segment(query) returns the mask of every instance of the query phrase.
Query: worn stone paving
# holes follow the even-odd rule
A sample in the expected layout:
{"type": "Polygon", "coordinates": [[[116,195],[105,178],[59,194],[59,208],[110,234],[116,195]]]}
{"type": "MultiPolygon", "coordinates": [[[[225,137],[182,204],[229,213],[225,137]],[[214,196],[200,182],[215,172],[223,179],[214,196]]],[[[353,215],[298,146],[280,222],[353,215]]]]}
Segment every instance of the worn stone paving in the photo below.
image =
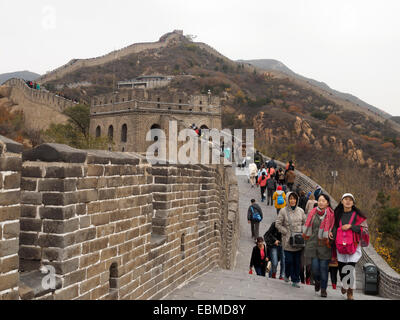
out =
{"type": "MultiPolygon", "coordinates": [[[[268,206],[260,201],[261,196],[259,188],[251,188],[246,176],[238,176],[239,192],[240,228],[240,242],[235,265],[234,270],[224,270],[217,267],[205,274],[201,275],[194,279],[185,283],[164,298],[166,300],[346,300],[345,296],[340,293],[340,281],[339,279],[337,289],[333,290],[330,282],[327,290],[328,294],[328,298],[321,298],[319,293],[315,293],[313,286],[300,284],[301,288],[293,288],[290,283],[286,283],[282,280],[276,279],[271,279],[248,274],[251,253],[254,243],[251,238],[250,226],[247,221],[247,210],[250,204],[250,201],[253,197],[260,205],[264,214],[264,218],[260,225],[260,237],[264,234],[271,224],[276,218],[276,211],[274,207],[268,206]]],[[[379,300],[384,298],[377,296],[365,295],[362,290],[362,275],[360,270],[357,270],[357,289],[354,295],[356,300],[379,300]]]]}

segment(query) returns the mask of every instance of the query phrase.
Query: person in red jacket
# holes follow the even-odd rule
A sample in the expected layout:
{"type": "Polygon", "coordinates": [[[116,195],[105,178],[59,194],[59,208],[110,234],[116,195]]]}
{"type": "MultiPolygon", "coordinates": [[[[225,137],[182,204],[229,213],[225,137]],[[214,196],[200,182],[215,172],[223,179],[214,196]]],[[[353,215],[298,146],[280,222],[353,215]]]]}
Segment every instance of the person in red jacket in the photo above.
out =
{"type": "Polygon", "coordinates": [[[259,186],[260,184],[261,194],[261,202],[264,202],[265,198],[265,193],[267,184],[267,180],[268,180],[266,175],[265,172],[262,172],[262,175],[259,177],[258,182],[259,186]]]}
{"type": "Polygon", "coordinates": [[[264,276],[265,278],[266,272],[267,264],[269,260],[267,253],[266,247],[264,243],[264,241],[262,237],[257,237],[256,242],[257,245],[253,248],[250,263],[250,269],[251,271],[253,266],[258,276],[264,276]]]}

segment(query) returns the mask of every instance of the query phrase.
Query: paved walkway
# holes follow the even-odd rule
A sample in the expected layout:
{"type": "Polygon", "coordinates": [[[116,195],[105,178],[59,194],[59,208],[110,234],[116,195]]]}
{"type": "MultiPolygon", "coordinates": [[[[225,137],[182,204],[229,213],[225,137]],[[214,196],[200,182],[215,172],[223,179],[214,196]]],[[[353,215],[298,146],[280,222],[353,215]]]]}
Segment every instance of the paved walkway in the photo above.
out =
{"type": "MultiPolygon", "coordinates": [[[[260,202],[260,190],[257,188],[251,188],[246,176],[238,176],[239,192],[240,228],[240,241],[235,266],[233,271],[215,268],[211,271],[196,278],[182,285],[163,299],[168,300],[344,300],[347,298],[340,293],[340,281],[339,281],[337,290],[333,290],[330,283],[328,287],[328,298],[321,298],[319,293],[314,293],[314,286],[301,284],[301,288],[293,288],[290,284],[278,279],[271,279],[248,274],[250,257],[253,246],[255,245],[251,238],[250,226],[247,221],[247,210],[250,204],[250,201],[253,197],[260,205],[264,214],[264,218],[260,225],[260,237],[264,234],[271,224],[276,218],[276,212],[275,208],[260,202]]],[[[355,295],[355,299],[360,300],[376,300],[383,298],[363,294],[361,290],[356,290],[355,295]]],[[[360,281],[362,275],[358,272],[357,288],[361,288],[362,284],[360,281]]]]}

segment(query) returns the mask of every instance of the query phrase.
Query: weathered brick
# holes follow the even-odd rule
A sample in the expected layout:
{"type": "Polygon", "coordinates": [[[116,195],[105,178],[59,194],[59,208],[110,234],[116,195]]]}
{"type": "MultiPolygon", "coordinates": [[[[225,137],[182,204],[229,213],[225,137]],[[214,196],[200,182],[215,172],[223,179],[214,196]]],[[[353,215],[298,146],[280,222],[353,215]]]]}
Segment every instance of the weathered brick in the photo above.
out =
{"type": "Polygon", "coordinates": [[[21,200],[21,192],[19,191],[11,191],[9,192],[0,192],[0,206],[8,206],[16,204],[19,204],[21,200]]]}
{"type": "Polygon", "coordinates": [[[105,237],[110,235],[114,233],[115,231],[115,225],[113,224],[108,224],[101,226],[97,226],[96,229],[96,237],[99,238],[105,237]]]}
{"type": "Polygon", "coordinates": [[[79,221],[78,217],[73,219],[65,220],[43,220],[43,232],[46,233],[60,234],[73,232],[79,229],[79,221]]]}
{"type": "Polygon", "coordinates": [[[64,278],[64,286],[67,287],[74,284],[82,282],[86,277],[86,270],[84,269],[82,270],[78,270],[69,274],[67,274],[64,278]]]}
{"type": "Polygon", "coordinates": [[[69,166],[65,167],[47,167],[45,177],[48,178],[58,178],[77,177],[82,177],[83,175],[83,171],[81,166],[69,166]]]}
{"type": "Polygon", "coordinates": [[[102,213],[98,214],[94,214],[90,216],[91,218],[91,224],[95,226],[98,226],[108,224],[110,221],[110,213],[102,213]]]}
{"type": "Polygon", "coordinates": [[[21,190],[30,191],[36,191],[37,179],[23,178],[21,178],[21,190]]]}
{"type": "Polygon", "coordinates": [[[69,206],[67,207],[43,207],[39,208],[39,212],[41,219],[64,220],[66,220],[71,218],[75,216],[76,211],[76,207],[74,206],[69,206]]]}
{"type": "Polygon", "coordinates": [[[102,239],[97,239],[89,243],[90,247],[90,252],[93,252],[101,250],[108,247],[109,239],[107,238],[100,238],[102,239]]]}
{"type": "Polygon", "coordinates": [[[91,178],[86,178],[78,179],[77,184],[77,188],[78,190],[85,189],[96,189],[98,186],[98,178],[93,177],[91,178]]]}
{"type": "Polygon", "coordinates": [[[71,233],[71,234],[58,235],[54,234],[40,234],[38,242],[41,247],[52,247],[65,248],[74,244],[75,244],[75,233],[71,233]]]}
{"type": "Polygon", "coordinates": [[[65,206],[78,203],[78,197],[77,192],[73,192],[63,193],[56,192],[54,193],[43,193],[43,204],[47,206],[52,206],[50,205],[59,206],[65,206]]]}
{"type": "Polygon", "coordinates": [[[87,214],[91,215],[91,214],[100,212],[100,208],[101,202],[95,202],[93,203],[88,203],[87,206],[87,214]]]}
{"type": "Polygon", "coordinates": [[[22,191],[21,194],[21,204],[42,205],[42,194],[38,192],[24,191],[22,191]]]}
{"type": "Polygon", "coordinates": [[[90,299],[92,300],[96,300],[105,295],[108,294],[109,290],[109,286],[108,283],[95,289],[90,292],[90,299]]]}
{"type": "Polygon", "coordinates": [[[19,250],[19,254],[18,252],[20,258],[30,260],[40,260],[42,255],[41,254],[41,248],[39,247],[30,247],[22,245],[19,250]]]}
{"type": "Polygon", "coordinates": [[[19,238],[21,246],[22,245],[33,246],[37,246],[38,244],[38,233],[36,232],[20,232],[19,238]]]}
{"type": "Polygon", "coordinates": [[[103,176],[104,174],[104,166],[98,165],[88,165],[87,168],[87,176],[103,176]]]}
{"type": "Polygon", "coordinates": [[[111,166],[109,165],[105,167],[105,170],[104,175],[107,176],[113,176],[120,175],[121,170],[121,166],[111,166]]]}
{"type": "Polygon", "coordinates": [[[44,172],[43,168],[39,167],[28,166],[24,166],[22,169],[22,177],[37,178],[42,178],[44,174],[44,172]]]}
{"type": "Polygon", "coordinates": [[[78,284],[77,284],[70,287],[57,291],[56,292],[54,295],[55,300],[71,300],[78,297],[79,293],[79,288],[78,284]]]}
{"type": "Polygon", "coordinates": [[[1,157],[0,160],[0,171],[11,171],[20,172],[22,169],[22,159],[19,157],[1,157]]]}
{"type": "Polygon", "coordinates": [[[12,271],[13,270],[18,270],[19,266],[19,257],[18,255],[15,255],[2,259],[0,266],[0,274],[3,273],[8,273],[12,271]]]}
{"type": "Polygon", "coordinates": [[[122,185],[122,178],[120,177],[111,177],[113,178],[108,178],[107,181],[107,187],[111,188],[114,187],[118,187],[122,185]]]}
{"type": "Polygon", "coordinates": [[[125,241],[125,234],[123,233],[119,234],[115,234],[110,236],[109,241],[109,245],[110,247],[121,244],[125,241]]]}
{"type": "Polygon", "coordinates": [[[106,267],[105,262],[100,262],[100,263],[90,266],[87,270],[87,278],[91,278],[102,273],[102,272],[106,271],[106,267]]]}
{"type": "Polygon", "coordinates": [[[13,174],[5,176],[4,179],[4,189],[19,189],[20,187],[21,181],[21,177],[20,173],[13,173],[13,174]]]}
{"type": "Polygon", "coordinates": [[[70,273],[77,270],[79,265],[79,258],[77,257],[70,260],[62,261],[63,262],[54,261],[46,262],[46,264],[48,264],[54,267],[56,271],[56,274],[63,275],[70,273]]]}
{"type": "Polygon", "coordinates": [[[96,190],[80,190],[78,193],[78,202],[81,203],[87,203],[91,202],[99,200],[98,199],[98,191],[96,190]]]}
{"type": "Polygon", "coordinates": [[[102,201],[100,204],[100,210],[101,212],[116,211],[114,210],[118,209],[118,201],[116,200],[111,200],[107,201],[102,201]]]}
{"type": "Polygon", "coordinates": [[[42,179],[38,181],[38,190],[39,192],[46,191],[55,191],[64,192],[64,183],[63,179],[42,179]]]}
{"type": "Polygon", "coordinates": [[[111,189],[100,189],[99,192],[99,200],[104,200],[115,199],[116,197],[117,189],[113,188],[111,189]]]}
{"type": "Polygon", "coordinates": [[[108,260],[117,256],[117,247],[111,247],[113,248],[108,248],[101,251],[101,258],[100,256],[101,261],[103,261],[108,260]]]}
{"type": "Polygon", "coordinates": [[[90,216],[81,216],[79,219],[79,228],[82,229],[88,228],[90,225],[90,216]]]}
{"type": "Polygon", "coordinates": [[[21,218],[20,221],[20,230],[23,231],[41,232],[42,230],[42,221],[41,219],[31,218],[21,218]]]}
{"type": "Polygon", "coordinates": [[[0,291],[3,291],[7,289],[14,288],[18,286],[19,277],[19,273],[17,272],[13,273],[11,273],[3,275],[0,275],[0,291]]]}
{"type": "Polygon", "coordinates": [[[0,207],[0,222],[2,222],[10,220],[16,220],[20,218],[20,214],[21,210],[20,206],[14,206],[10,207],[0,207]]]}
{"type": "Polygon", "coordinates": [[[80,282],[79,288],[80,286],[80,294],[83,294],[99,286],[100,284],[100,276],[95,276],[97,277],[94,277],[81,283],[80,282]]]}
{"type": "Polygon", "coordinates": [[[76,243],[80,243],[95,239],[96,235],[96,228],[94,227],[90,227],[92,228],[89,228],[77,231],[75,239],[76,243]]]}
{"type": "Polygon", "coordinates": [[[13,223],[4,224],[3,229],[3,236],[5,239],[9,239],[18,237],[20,232],[20,226],[19,222],[11,222],[13,223]]]}
{"type": "Polygon", "coordinates": [[[10,290],[12,291],[5,292],[1,294],[0,295],[0,300],[10,300],[12,301],[19,300],[19,291],[17,290],[10,290]]]}
{"type": "Polygon", "coordinates": [[[95,252],[95,253],[82,256],[80,258],[79,268],[85,268],[91,265],[93,265],[100,261],[100,252],[95,252]]]}

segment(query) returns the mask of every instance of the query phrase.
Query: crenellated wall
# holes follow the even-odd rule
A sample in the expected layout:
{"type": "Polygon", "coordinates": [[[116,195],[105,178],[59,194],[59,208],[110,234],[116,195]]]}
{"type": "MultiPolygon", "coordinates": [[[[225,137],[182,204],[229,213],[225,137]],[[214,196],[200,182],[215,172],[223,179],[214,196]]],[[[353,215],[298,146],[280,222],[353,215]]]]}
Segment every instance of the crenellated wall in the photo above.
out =
{"type": "MultiPolygon", "coordinates": [[[[7,225],[6,231],[12,229],[17,238],[1,238],[1,257],[3,263],[3,252],[14,259],[13,269],[7,273],[7,288],[0,287],[0,294],[13,293],[12,299],[159,299],[186,281],[218,265],[224,268],[231,268],[238,241],[238,226],[237,191],[237,182],[232,176],[232,167],[215,166],[166,164],[154,167],[138,154],[75,150],[65,145],[46,144],[23,153],[22,157],[12,157],[16,162],[17,177],[21,176],[21,180],[14,181],[13,187],[21,185],[14,197],[0,198],[3,212],[8,205],[17,207],[18,215],[0,222],[1,227],[7,225]],[[43,287],[43,278],[54,267],[54,288],[43,287]],[[6,253],[2,248],[10,248],[6,253]]],[[[11,169],[2,157],[2,171],[11,169]]]]}
{"type": "Polygon", "coordinates": [[[18,299],[19,295],[18,291],[19,273],[18,274],[19,262],[18,254],[19,246],[19,229],[20,207],[20,186],[21,160],[22,145],[14,142],[0,135],[0,300],[18,299]]]}

